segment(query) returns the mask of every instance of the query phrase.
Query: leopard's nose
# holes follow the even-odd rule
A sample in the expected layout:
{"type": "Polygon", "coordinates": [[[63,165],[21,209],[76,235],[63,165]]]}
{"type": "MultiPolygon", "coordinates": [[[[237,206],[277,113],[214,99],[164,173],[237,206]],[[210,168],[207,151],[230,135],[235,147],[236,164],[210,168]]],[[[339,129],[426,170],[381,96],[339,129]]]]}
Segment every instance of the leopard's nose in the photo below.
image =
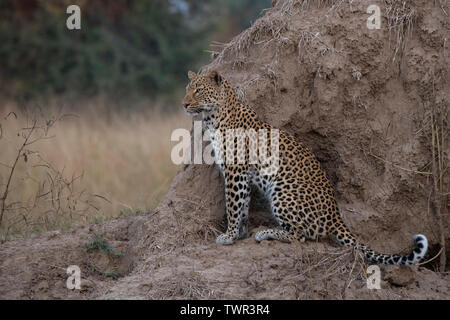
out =
{"type": "Polygon", "coordinates": [[[190,106],[190,103],[184,103],[185,110],[186,109],[190,106]]]}

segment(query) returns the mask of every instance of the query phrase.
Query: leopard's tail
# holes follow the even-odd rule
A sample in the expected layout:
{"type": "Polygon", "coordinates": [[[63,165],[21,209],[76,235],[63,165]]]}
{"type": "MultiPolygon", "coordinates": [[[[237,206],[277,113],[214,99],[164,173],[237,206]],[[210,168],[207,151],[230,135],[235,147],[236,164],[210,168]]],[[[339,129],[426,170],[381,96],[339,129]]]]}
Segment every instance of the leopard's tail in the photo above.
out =
{"type": "Polygon", "coordinates": [[[414,250],[409,255],[387,254],[378,253],[357,241],[355,237],[351,234],[345,225],[341,222],[340,224],[331,230],[331,234],[336,237],[336,240],[341,244],[347,247],[353,247],[356,249],[361,251],[369,262],[381,264],[406,265],[412,265],[421,261],[427,253],[428,247],[428,240],[424,235],[420,234],[415,235],[413,239],[414,243],[414,250]]]}

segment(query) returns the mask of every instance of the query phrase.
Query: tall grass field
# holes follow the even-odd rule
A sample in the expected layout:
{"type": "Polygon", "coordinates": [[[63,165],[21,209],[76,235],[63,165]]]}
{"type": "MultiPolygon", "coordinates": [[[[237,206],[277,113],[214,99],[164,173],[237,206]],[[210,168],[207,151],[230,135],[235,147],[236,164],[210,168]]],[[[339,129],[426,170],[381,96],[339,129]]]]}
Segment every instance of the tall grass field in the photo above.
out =
{"type": "Polygon", "coordinates": [[[31,110],[22,110],[14,104],[7,104],[0,107],[0,207],[1,209],[6,187],[8,188],[2,218],[3,222],[0,231],[0,239],[9,239],[31,235],[56,228],[70,228],[74,223],[82,221],[96,222],[119,216],[147,212],[153,210],[167,190],[177,170],[170,157],[171,149],[175,143],[170,140],[172,131],[177,128],[190,128],[190,120],[182,110],[169,112],[160,108],[148,108],[151,110],[135,113],[123,113],[105,112],[106,107],[93,105],[80,113],[66,113],[55,108],[51,111],[31,110]],[[32,131],[24,146],[31,129],[32,131]]]}

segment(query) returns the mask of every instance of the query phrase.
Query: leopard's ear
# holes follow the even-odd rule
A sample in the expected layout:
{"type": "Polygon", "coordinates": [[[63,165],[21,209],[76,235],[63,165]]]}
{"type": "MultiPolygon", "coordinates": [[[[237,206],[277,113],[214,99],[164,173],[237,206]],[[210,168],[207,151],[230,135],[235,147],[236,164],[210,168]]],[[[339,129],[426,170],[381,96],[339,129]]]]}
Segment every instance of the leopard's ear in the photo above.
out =
{"type": "Polygon", "coordinates": [[[212,70],[211,72],[210,70],[209,77],[218,85],[220,85],[222,82],[222,77],[217,70],[212,70]]]}
{"type": "Polygon", "coordinates": [[[197,74],[191,71],[188,71],[188,77],[191,81],[192,80],[196,77],[197,77],[197,74]]]}

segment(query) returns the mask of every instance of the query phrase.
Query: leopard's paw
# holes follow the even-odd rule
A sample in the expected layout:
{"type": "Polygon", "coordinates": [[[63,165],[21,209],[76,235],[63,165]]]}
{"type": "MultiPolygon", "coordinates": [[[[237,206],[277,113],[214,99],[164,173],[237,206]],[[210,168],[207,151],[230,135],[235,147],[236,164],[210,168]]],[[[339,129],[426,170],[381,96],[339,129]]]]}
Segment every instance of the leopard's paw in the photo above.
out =
{"type": "Polygon", "coordinates": [[[265,230],[261,230],[263,231],[258,231],[255,235],[254,237],[257,242],[262,242],[260,241],[268,240],[270,238],[268,232],[265,230]]]}
{"type": "Polygon", "coordinates": [[[234,241],[235,240],[230,234],[224,233],[220,235],[216,238],[216,243],[226,245],[231,245],[234,241]]]}

